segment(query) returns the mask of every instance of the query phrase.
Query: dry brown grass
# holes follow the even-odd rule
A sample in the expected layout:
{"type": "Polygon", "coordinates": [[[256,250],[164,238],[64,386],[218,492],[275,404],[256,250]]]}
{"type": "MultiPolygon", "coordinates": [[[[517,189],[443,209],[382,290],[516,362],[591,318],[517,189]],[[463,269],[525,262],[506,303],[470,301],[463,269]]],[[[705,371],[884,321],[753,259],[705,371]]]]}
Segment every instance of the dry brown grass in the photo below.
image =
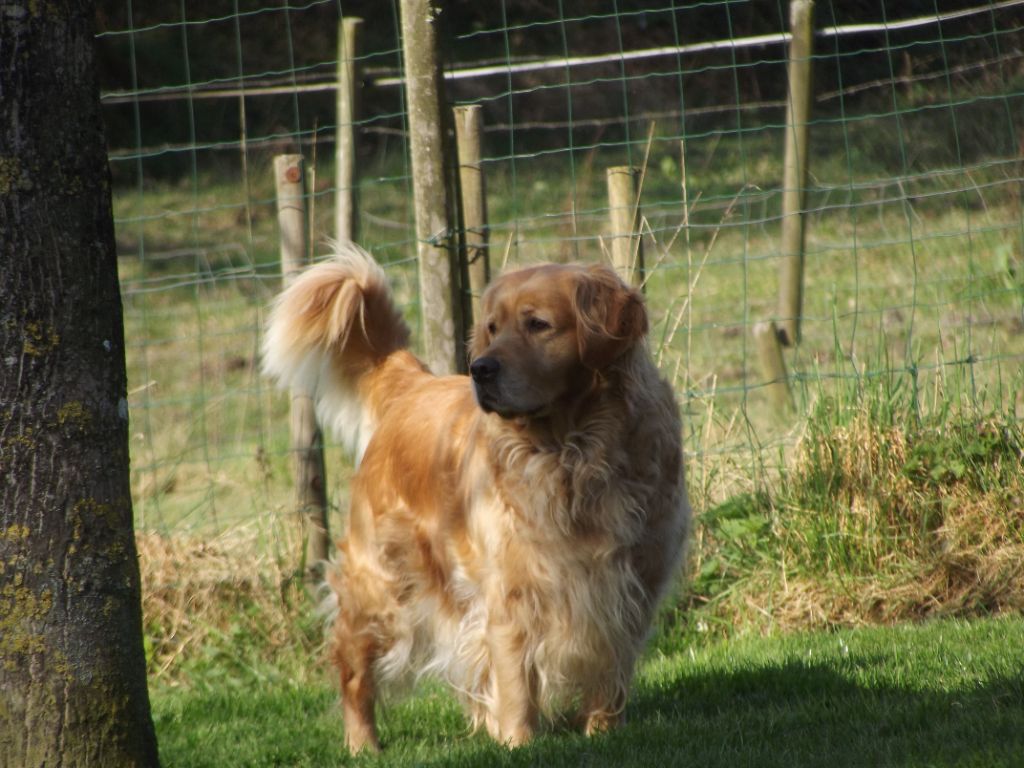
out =
{"type": "Polygon", "coordinates": [[[189,666],[216,659],[222,663],[246,666],[257,660],[272,660],[284,651],[288,657],[305,656],[311,669],[319,665],[319,647],[322,635],[315,623],[315,595],[309,594],[294,570],[285,567],[250,535],[240,530],[208,541],[181,534],[170,536],[140,532],[136,537],[142,576],[144,627],[151,675],[174,682],[188,676],[189,666]]]}
{"type": "Polygon", "coordinates": [[[716,557],[733,566],[721,569],[721,580],[704,580],[705,594],[696,596],[725,627],[765,631],[893,623],[939,616],[975,616],[1024,611],[1024,466],[1019,425],[1012,419],[937,420],[930,424],[879,426],[878,415],[861,409],[842,424],[818,424],[798,442],[788,471],[771,490],[727,511],[725,524],[711,510],[703,558],[716,557]],[[765,519],[763,532],[754,534],[735,524],[765,519]]]}

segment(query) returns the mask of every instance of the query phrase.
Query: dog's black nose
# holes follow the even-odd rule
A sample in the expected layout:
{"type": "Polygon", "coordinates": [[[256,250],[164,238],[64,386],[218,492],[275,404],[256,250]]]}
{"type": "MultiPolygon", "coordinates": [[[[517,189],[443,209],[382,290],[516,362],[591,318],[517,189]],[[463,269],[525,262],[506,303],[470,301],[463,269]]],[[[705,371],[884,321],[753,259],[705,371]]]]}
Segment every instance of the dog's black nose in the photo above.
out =
{"type": "Polygon", "coordinates": [[[474,381],[478,383],[486,383],[492,381],[496,378],[500,368],[500,363],[495,357],[479,357],[472,362],[470,366],[470,372],[474,381]]]}

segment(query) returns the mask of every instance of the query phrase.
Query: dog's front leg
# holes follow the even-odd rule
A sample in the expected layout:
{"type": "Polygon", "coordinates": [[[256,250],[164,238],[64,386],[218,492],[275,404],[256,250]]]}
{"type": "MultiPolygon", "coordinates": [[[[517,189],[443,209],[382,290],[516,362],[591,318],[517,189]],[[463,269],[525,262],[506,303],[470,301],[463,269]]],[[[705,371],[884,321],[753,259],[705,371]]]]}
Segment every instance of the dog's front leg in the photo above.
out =
{"type": "Polygon", "coordinates": [[[493,738],[511,747],[522,745],[531,739],[537,726],[538,714],[534,688],[525,663],[525,634],[510,621],[500,621],[491,625],[489,636],[490,642],[492,686],[493,698],[489,705],[488,731],[493,738]]]}

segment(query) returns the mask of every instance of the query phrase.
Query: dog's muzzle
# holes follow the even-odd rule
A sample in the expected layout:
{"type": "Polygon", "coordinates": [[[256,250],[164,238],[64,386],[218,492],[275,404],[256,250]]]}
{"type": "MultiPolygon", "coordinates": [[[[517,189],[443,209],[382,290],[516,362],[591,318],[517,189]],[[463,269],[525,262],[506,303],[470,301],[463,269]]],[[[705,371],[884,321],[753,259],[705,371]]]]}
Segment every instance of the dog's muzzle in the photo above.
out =
{"type": "Polygon", "coordinates": [[[501,367],[499,362],[495,357],[478,357],[470,364],[470,373],[475,383],[479,385],[486,385],[491,383],[496,379],[501,367]]]}
{"type": "Polygon", "coordinates": [[[483,356],[477,358],[471,362],[469,370],[473,381],[476,398],[481,408],[488,413],[496,410],[497,400],[497,381],[501,366],[500,362],[495,357],[483,356]]]}

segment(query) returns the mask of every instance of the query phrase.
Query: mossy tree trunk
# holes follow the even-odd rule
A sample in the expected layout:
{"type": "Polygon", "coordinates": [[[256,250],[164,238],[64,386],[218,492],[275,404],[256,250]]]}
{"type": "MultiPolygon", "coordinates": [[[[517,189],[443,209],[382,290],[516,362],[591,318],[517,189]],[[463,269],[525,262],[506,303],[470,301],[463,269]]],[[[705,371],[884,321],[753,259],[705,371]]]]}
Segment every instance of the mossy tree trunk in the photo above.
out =
{"type": "Polygon", "coordinates": [[[129,491],[124,343],[108,173],[95,77],[91,2],[41,3],[30,0],[5,0],[0,15],[0,272],[0,766],[150,766],[158,763],[146,683],[141,624],[140,587],[129,491]]]}

